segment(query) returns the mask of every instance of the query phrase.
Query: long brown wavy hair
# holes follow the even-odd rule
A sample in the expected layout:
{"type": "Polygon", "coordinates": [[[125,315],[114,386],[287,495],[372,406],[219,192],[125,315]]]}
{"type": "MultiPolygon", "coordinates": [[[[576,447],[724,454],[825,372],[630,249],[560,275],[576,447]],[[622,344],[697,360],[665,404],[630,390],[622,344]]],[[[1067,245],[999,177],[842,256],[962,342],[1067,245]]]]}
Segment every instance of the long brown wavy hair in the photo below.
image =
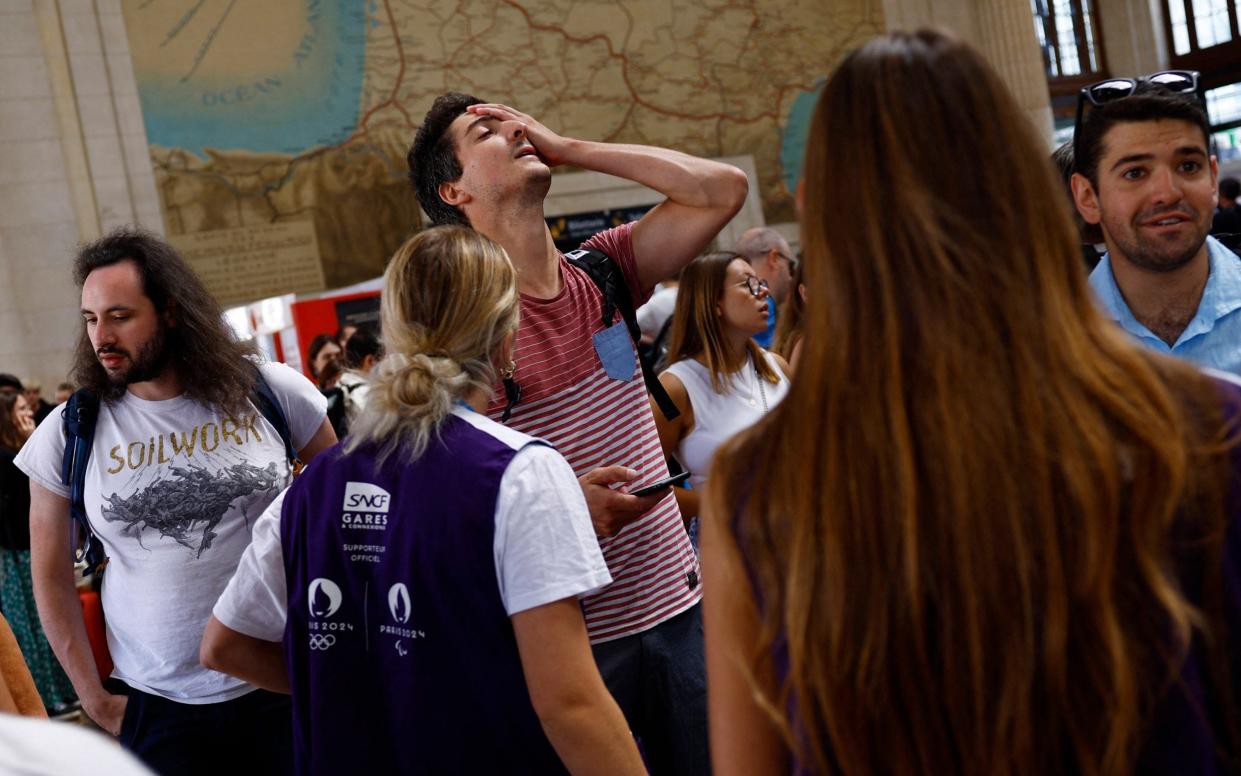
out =
{"type": "MultiPolygon", "coordinates": [[[[233,414],[245,412],[256,374],[254,363],[259,354],[253,343],[240,341],[226,322],[222,308],[190,266],[171,245],[152,233],[132,228],[119,228],[91,243],[81,246],[74,262],[74,278],[80,288],[94,269],[132,260],[141,274],[144,292],[160,315],[170,314],[174,323],[164,330],[164,352],[168,362],[176,369],[187,397],[233,414]]],[[[112,381],[101,364],[83,324],[80,332],[72,369],[72,380],[105,401],[116,401],[125,394],[127,386],[112,381]]]]}
{"type": "MultiPolygon", "coordinates": [[[[1028,118],[979,54],[944,34],[925,32],[881,36],[848,56],[826,85],[815,112],[806,153],[803,239],[810,339],[786,401],[717,454],[709,497],[723,533],[734,537],[747,563],[761,624],[745,663],[755,678],[788,664],[774,689],[754,679],[755,692],[800,763],[817,772],[852,774],[1115,774],[1132,772],[1157,699],[1177,680],[1192,640],[1206,647],[1223,720],[1237,720],[1227,681],[1218,595],[1191,605],[1176,572],[1173,539],[1190,540],[1208,591],[1218,591],[1227,459],[1217,386],[1192,368],[1138,349],[1092,305],[1062,191],[1028,118]]],[[[1235,748],[1235,731],[1216,731],[1235,748]]]]}
{"type": "Polygon", "coordinates": [[[717,309],[726,287],[727,269],[736,259],[748,263],[746,257],[734,252],[722,251],[699,256],[682,270],[669,335],[668,364],[701,356],[711,374],[712,387],[717,393],[726,390],[728,376],[744,367],[746,360],[754,364],[761,378],[774,384],[779,382],[779,375],[761,355],[761,348],[751,339],[745,343],[745,359],[738,362],[728,351],[722,317],[717,309]]]}

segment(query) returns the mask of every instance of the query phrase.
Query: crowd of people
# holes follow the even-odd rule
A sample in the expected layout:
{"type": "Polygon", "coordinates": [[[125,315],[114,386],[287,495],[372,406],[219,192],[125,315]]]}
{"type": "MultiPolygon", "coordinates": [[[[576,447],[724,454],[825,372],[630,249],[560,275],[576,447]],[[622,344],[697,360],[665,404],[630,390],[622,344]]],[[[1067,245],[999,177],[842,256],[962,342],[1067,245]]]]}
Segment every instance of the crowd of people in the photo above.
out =
{"type": "Polygon", "coordinates": [[[800,254],[775,229],[749,229],[733,246],[711,245],[743,204],[749,183],[739,169],[666,149],[565,138],[519,110],[452,91],[434,100],[408,151],[413,195],[433,223],[400,246],[384,273],[380,326],[318,336],[306,357],[313,382],[235,338],[206,288],[171,246],[142,231],[120,230],[81,248],[74,265],[84,324],[62,410],[41,411],[20,382],[0,374],[0,444],[4,502],[0,601],[49,711],[74,703],[154,773],[282,772],[767,774],[1224,773],[1241,771],[1241,263],[1228,245],[1237,184],[1220,180],[1196,73],[1171,71],[1083,88],[1074,140],[1050,161],[1026,115],[979,53],[944,33],[884,34],[849,54],[825,84],[813,116],[797,197],[800,254]],[[542,209],[556,165],[619,175],[666,197],[641,219],[597,234],[568,256],[556,249],[542,209]],[[111,672],[99,671],[76,592],[75,562],[100,576],[111,672]]]}

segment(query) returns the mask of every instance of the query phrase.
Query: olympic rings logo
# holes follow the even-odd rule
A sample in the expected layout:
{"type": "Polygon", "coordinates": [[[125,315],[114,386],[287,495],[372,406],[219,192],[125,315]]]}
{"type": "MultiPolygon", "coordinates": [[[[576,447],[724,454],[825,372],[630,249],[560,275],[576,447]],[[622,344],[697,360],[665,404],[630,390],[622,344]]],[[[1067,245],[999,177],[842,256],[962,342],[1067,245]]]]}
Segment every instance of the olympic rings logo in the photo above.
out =
{"type": "Polygon", "coordinates": [[[325,651],[336,643],[335,635],[329,634],[316,634],[310,634],[309,641],[310,650],[316,650],[325,651]]]}

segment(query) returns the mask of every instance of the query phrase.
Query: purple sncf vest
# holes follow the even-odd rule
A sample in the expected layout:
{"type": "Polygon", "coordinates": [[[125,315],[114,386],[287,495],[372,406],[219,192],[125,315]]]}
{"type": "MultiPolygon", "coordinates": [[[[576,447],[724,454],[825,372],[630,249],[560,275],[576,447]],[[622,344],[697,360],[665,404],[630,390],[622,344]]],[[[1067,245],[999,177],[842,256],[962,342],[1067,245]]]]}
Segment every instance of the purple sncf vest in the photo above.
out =
{"type": "Polygon", "coordinates": [[[300,774],[383,773],[462,773],[551,774],[565,771],[544,733],[530,701],[511,624],[500,597],[493,556],[494,518],[501,478],[519,448],[536,440],[504,429],[493,435],[451,415],[421,458],[411,467],[394,454],[378,467],[373,448],[346,455],[337,446],[320,457],[293,483],[284,501],[280,524],[289,601],[284,650],[292,686],[296,766],[300,774]]]}

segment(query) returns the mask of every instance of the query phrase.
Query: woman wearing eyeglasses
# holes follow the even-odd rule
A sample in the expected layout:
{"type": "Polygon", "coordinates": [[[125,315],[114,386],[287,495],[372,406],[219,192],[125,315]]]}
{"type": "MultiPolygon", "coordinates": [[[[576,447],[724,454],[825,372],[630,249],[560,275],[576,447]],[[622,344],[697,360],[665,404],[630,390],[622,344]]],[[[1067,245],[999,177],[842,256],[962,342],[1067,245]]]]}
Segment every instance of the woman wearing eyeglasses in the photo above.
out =
{"type": "Polygon", "coordinates": [[[802,232],[806,271],[808,338],[790,395],[770,415],[718,451],[703,514],[702,557],[712,750],[715,776],[787,773],[987,776],[1238,773],[1241,632],[1241,386],[1140,347],[1100,313],[1089,290],[1062,191],[1028,115],[978,52],[948,36],[925,32],[882,35],[847,56],[825,85],[812,119],[805,155],[802,232]]]}
{"type": "Polygon", "coordinates": [[[767,329],[769,314],[767,282],[758,277],[745,257],[727,251],[698,257],[683,269],[671,329],[667,368],[659,379],[682,413],[670,422],[653,404],[653,412],[665,455],[675,456],[690,473],[689,488],[677,488],[675,492],[686,523],[698,515],[700,498],[716,448],[725,440],[758,420],[787,395],[789,367],[784,359],[759,347],[751,338],[767,329]]]}

